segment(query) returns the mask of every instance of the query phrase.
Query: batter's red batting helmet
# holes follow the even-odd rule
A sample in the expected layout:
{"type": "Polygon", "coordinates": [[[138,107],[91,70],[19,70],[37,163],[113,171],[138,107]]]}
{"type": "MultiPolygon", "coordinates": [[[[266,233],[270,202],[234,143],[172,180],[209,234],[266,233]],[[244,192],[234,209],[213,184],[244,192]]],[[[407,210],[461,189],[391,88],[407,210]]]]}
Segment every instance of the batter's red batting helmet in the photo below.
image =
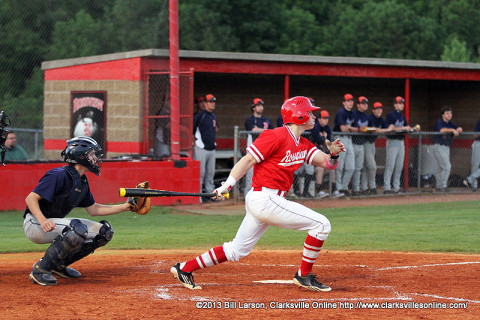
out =
{"type": "Polygon", "coordinates": [[[285,125],[286,124],[293,123],[298,125],[302,125],[308,122],[309,118],[310,118],[309,113],[320,109],[320,107],[316,107],[312,105],[310,99],[306,97],[301,96],[297,96],[289,99],[285,101],[281,108],[281,114],[285,125]]]}

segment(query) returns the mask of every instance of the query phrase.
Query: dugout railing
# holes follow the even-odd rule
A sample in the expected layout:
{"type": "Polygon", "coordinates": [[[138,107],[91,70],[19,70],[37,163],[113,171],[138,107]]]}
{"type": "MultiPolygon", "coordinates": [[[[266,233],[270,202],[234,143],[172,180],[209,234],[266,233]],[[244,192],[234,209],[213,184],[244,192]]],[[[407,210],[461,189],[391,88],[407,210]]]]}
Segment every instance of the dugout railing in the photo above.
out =
{"type": "MultiPolygon", "coordinates": [[[[400,179],[401,193],[430,193],[439,192],[436,186],[436,180],[439,175],[439,167],[435,152],[435,137],[451,137],[450,156],[451,169],[449,173],[446,193],[468,193],[473,191],[464,185],[463,181],[472,171],[472,145],[474,141],[480,134],[476,132],[463,132],[460,136],[447,135],[436,132],[404,132],[405,138],[405,158],[400,179]]],[[[305,179],[316,179],[316,172],[312,175],[304,172],[297,175],[291,190],[288,194],[289,197],[297,197],[318,198],[319,190],[331,196],[334,189],[334,175],[331,170],[323,176],[322,183],[316,183],[305,179]],[[308,192],[304,192],[305,187],[309,187],[308,192]]],[[[375,133],[378,137],[375,141],[375,159],[377,167],[375,176],[377,196],[383,196],[387,138],[392,133],[380,134],[375,133]]],[[[250,131],[242,131],[235,125],[234,132],[234,164],[246,153],[246,148],[259,133],[250,131]]],[[[235,202],[244,198],[247,175],[235,185],[233,192],[233,198],[235,202]]],[[[333,132],[333,137],[352,136],[360,136],[366,134],[333,132]]],[[[367,192],[361,193],[359,197],[374,196],[367,192]]],[[[348,190],[352,191],[352,180],[348,190]]],[[[360,173],[364,175],[364,170],[360,173]]],[[[304,135],[308,138],[308,134],[304,135]]]]}

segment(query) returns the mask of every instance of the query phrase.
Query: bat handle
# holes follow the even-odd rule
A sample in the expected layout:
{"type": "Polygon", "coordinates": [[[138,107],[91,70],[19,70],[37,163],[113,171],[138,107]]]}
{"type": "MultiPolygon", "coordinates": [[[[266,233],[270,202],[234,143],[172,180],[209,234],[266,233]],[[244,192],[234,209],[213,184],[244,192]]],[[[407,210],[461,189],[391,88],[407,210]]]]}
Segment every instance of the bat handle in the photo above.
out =
{"type": "Polygon", "coordinates": [[[119,191],[119,196],[121,197],[125,197],[126,193],[126,192],[125,188],[120,188],[119,191]]]}

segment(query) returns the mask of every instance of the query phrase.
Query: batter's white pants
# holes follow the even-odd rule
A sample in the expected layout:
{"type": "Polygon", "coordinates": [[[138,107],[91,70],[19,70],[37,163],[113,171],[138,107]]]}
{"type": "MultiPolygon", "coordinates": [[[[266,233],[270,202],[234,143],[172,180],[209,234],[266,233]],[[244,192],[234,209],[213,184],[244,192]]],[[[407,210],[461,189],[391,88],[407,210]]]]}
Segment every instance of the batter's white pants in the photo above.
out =
{"type": "Polygon", "coordinates": [[[364,145],[365,160],[365,164],[362,172],[361,179],[362,190],[364,191],[369,189],[376,189],[376,175],[377,167],[375,159],[375,155],[376,151],[375,146],[375,142],[366,142],[364,145]]]}
{"type": "Polygon", "coordinates": [[[215,188],[214,182],[215,166],[216,159],[215,158],[216,153],[215,150],[207,150],[194,146],[193,151],[193,156],[194,160],[200,161],[200,189],[202,192],[202,183],[205,187],[203,192],[208,193],[212,193],[215,188]]]}
{"type": "Polygon", "coordinates": [[[339,166],[335,169],[336,179],[336,190],[348,190],[350,182],[352,178],[355,168],[355,156],[351,137],[342,136],[340,139],[344,146],[346,151],[340,153],[339,160],[339,166]]]}
{"type": "Polygon", "coordinates": [[[471,168],[471,173],[467,178],[467,179],[472,186],[473,189],[476,189],[478,186],[478,179],[480,176],[480,141],[475,141],[472,145],[472,149],[471,168]]]}
{"type": "Polygon", "coordinates": [[[386,161],[384,175],[384,191],[391,191],[391,179],[393,173],[393,191],[398,192],[400,189],[400,179],[403,168],[404,159],[405,155],[405,149],[404,140],[387,139],[386,150],[386,161]]]}
{"type": "Polygon", "coordinates": [[[436,188],[446,188],[451,169],[450,158],[450,147],[448,146],[438,144],[434,144],[433,153],[437,161],[438,165],[438,170],[435,175],[436,181],[436,188]]]}
{"type": "Polygon", "coordinates": [[[34,243],[43,244],[50,243],[59,235],[61,235],[65,227],[70,226],[70,222],[72,219],[76,219],[80,220],[83,224],[87,226],[88,232],[86,240],[90,240],[100,233],[99,231],[103,224],[89,220],[85,219],[75,218],[50,218],[50,220],[55,223],[56,226],[54,230],[49,232],[44,232],[39,223],[37,219],[31,214],[27,214],[24,220],[23,226],[24,232],[28,239],[34,243]]]}
{"type": "Polygon", "coordinates": [[[277,195],[278,190],[262,188],[262,191],[249,191],[245,199],[246,215],[240,226],[234,239],[230,242],[224,243],[223,248],[227,258],[230,261],[237,261],[241,258],[247,256],[270,225],[283,228],[308,231],[308,234],[320,240],[325,240],[332,229],[329,220],[324,216],[298,203],[290,201],[281,196],[277,195]]]}

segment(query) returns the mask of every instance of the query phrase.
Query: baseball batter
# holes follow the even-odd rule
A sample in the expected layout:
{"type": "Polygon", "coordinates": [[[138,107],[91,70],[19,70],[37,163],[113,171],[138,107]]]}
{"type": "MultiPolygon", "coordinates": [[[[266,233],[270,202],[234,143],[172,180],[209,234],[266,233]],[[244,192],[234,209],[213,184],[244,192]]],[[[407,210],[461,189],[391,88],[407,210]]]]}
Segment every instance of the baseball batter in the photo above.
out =
{"type": "Polygon", "coordinates": [[[315,119],[312,112],[321,108],[313,106],[307,97],[295,97],[288,100],[282,105],[281,112],[285,126],[263,132],[247,150],[247,154],[235,165],[226,181],[212,193],[217,200],[224,200],[223,194],[227,193],[238,180],[253,166],[254,170],[251,190],[247,194],[245,199],[246,215],[233,240],[216,247],[189,261],[175,264],[170,271],[188,289],[202,289],[195,284],[192,272],[204,268],[213,266],[226,261],[236,261],[248,255],[270,225],[308,232],[304,245],[302,261],[299,270],[295,273],[293,281],[296,285],[315,291],[331,291],[330,287],[319,282],[311,270],[331,229],[330,222],[326,217],[300,204],[288,200],[284,197],[291,187],[294,171],[300,167],[304,162],[331,170],[337,168],[339,153],[346,151],[339,139],[332,142],[326,141],[330,156],[317,149],[310,141],[300,136],[305,131],[313,128],[315,119]]]}

